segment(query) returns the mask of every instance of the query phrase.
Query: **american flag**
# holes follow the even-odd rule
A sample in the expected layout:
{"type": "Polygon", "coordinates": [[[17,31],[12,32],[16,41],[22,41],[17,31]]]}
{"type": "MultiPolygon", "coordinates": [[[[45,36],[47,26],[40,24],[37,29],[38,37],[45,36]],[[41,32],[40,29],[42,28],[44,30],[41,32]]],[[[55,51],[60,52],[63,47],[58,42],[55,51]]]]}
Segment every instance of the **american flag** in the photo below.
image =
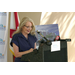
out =
{"type": "MultiPolygon", "coordinates": [[[[16,12],[11,12],[10,25],[10,40],[11,42],[13,32],[17,30],[19,25],[19,20],[18,13],[16,12]]],[[[14,59],[15,57],[13,47],[10,46],[10,52],[14,55],[14,59]]]]}

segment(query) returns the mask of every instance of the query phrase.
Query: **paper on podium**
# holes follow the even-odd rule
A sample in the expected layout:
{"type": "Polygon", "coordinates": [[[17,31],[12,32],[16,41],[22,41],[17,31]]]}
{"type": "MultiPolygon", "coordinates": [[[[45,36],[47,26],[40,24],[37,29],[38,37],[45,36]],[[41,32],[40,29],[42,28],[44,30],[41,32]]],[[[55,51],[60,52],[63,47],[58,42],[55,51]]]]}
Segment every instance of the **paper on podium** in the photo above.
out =
{"type": "Polygon", "coordinates": [[[53,41],[51,47],[51,52],[58,51],[60,51],[60,41],[53,41]]]}

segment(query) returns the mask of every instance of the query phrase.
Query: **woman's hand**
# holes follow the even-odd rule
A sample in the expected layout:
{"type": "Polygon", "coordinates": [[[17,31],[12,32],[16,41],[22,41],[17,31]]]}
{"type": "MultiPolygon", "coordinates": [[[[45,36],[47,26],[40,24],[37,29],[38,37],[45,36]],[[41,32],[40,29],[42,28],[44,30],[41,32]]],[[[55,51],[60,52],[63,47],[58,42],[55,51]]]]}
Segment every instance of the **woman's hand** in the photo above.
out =
{"type": "Polygon", "coordinates": [[[28,51],[33,52],[34,49],[32,48],[28,51]]]}

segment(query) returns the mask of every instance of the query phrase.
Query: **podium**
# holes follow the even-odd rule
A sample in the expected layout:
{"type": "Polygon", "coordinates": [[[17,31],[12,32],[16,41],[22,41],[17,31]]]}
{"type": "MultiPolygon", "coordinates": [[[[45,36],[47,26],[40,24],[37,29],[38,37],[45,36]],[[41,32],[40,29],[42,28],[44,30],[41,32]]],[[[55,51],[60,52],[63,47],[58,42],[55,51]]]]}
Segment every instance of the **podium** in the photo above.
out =
{"type": "Polygon", "coordinates": [[[22,56],[21,61],[25,61],[36,62],[67,62],[68,61],[67,48],[67,42],[72,40],[68,39],[63,40],[65,39],[63,39],[61,40],[60,41],[60,51],[57,51],[51,52],[51,46],[49,46],[44,43],[43,43],[39,45],[39,49],[38,50],[34,50],[33,52],[26,54],[22,56]]]}
{"type": "Polygon", "coordinates": [[[22,55],[21,60],[23,62],[43,62],[44,58],[43,56],[44,52],[43,54],[43,48],[42,50],[41,43],[38,50],[36,48],[33,52],[26,54],[22,55]]]}
{"type": "Polygon", "coordinates": [[[60,43],[60,51],[57,51],[51,52],[51,46],[44,45],[43,47],[44,51],[44,62],[67,62],[68,61],[67,56],[68,58],[67,51],[67,41],[65,40],[61,40],[60,43]]]}

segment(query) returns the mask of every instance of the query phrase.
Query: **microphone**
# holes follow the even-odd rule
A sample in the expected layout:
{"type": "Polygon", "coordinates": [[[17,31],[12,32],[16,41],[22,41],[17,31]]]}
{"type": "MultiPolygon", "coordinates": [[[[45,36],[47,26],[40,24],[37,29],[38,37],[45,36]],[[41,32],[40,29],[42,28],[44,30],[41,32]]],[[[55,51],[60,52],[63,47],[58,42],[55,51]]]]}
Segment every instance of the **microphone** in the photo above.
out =
{"type": "Polygon", "coordinates": [[[49,40],[45,37],[37,30],[36,32],[42,36],[47,42],[49,40]]]}
{"type": "Polygon", "coordinates": [[[36,32],[43,37],[46,41],[45,43],[50,46],[52,44],[50,40],[49,40],[45,37],[37,30],[36,32]]]}

